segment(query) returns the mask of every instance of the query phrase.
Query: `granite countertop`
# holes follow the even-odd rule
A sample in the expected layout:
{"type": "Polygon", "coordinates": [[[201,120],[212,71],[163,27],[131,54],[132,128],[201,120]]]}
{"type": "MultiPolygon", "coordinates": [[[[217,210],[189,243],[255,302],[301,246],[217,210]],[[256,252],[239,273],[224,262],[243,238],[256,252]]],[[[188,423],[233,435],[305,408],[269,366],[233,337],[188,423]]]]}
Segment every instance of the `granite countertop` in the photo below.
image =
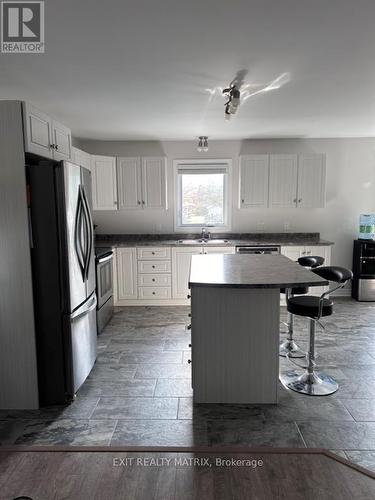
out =
{"type": "Polygon", "coordinates": [[[329,246],[334,244],[333,242],[321,239],[319,233],[231,233],[213,234],[210,243],[201,243],[198,235],[176,233],[174,234],[151,234],[97,235],[95,244],[97,247],[104,246],[120,247],[153,246],[169,246],[178,247],[187,246],[191,247],[198,246],[208,246],[228,247],[240,245],[247,245],[251,246],[264,245],[297,246],[329,246]]]}
{"type": "Polygon", "coordinates": [[[312,272],[293,262],[289,259],[281,255],[230,255],[211,254],[207,255],[193,255],[189,283],[190,288],[195,286],[208,287],[251,288],[286,288],[310,286],[326,286],[328,282],[312,272]]]}

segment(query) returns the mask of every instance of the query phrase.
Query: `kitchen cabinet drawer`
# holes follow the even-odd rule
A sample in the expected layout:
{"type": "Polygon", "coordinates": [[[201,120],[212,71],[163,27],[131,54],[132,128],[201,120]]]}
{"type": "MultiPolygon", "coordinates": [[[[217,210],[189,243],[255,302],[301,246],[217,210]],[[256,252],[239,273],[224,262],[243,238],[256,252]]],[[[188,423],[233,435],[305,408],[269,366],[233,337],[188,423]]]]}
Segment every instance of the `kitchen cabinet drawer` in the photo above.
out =
{"type": "Polygon", "coordinates": [[[138,263],[138,273],[152,273],[150,274],[159,273],[171,273],[171,262],[170,260],[160,261],[154,260],[156,261],[143,261],[139,260],[138,263]]]}
{"type": "Polygon", "coordinates": [[[138,298],[141,299],[170,299],[171,297],[171,287],[169,286],[165,286],[163,287],[139,287],[138,292],[138,298]]]}
{"type": "Polygon", "coordinates": [[[171,249],[168,247],[147,247],[145,248],[138,248],[137,251],[138,259],[149,259],[149,260],[153,259],[157,260],[158,259],[170,259],[171,257],[171,249]]]}
{"type": "Polygon", "coordinates": [[[153,287],[158,286],[156,287],[163,286],[170,286],[171,284],[171,274],[139,274],[138,277],[138,282],[140,286],[151,286],[153,287]]]}

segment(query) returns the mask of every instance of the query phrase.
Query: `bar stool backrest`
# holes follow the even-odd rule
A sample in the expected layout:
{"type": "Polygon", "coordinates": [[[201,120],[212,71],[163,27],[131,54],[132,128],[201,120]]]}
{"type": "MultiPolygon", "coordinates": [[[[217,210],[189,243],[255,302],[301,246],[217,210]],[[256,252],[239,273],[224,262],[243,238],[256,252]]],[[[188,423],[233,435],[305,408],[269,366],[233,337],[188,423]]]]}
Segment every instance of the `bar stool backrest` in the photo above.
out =
{"type": "Polygon", "coordinates": [[[316,319],[320,319],[322,314],[323,306],[324,302],[324,298],[331,293],[343,287],[353,278],[353,274],[351,270],[338,266],[322,266],[315,269],[311,269],[311,271],[323,278],[329,281],[337,283],[337,285],[323,293],[320,297],[319,306],[319,313],[316,319]]]}
{"type": "Polygon", "coordinates": [[[313,272],[328,281],[332,281],[340,284],[345,283],[353,278],[353,274],[351,270],[342,267],[336,266],[323,266],[312,270],[313,272]]]}
{"type": "Polygon", "coordinates": [[[319,256],[306,256],[304,257],[300,257],[297,262],[302,266],[304,267],[308,267],[312,269],[323,265],[325,260],[323,257],[319,256]]]}

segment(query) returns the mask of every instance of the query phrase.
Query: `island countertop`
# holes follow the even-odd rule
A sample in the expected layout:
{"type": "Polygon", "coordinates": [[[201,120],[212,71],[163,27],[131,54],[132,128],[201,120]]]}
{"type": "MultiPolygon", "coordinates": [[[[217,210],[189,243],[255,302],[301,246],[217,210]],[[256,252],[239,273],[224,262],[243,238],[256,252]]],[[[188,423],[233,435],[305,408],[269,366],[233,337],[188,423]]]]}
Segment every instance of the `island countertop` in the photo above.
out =
{"type": "Polygon", "coordinates": [[[213,255],[192,255],[189,288],[196,287],[260,288],[286,288],[312,286],[325,286],[329,283],[317,275],[282,255],[241,255],[237,254],[231,255],[211,254],[213,255]]]}

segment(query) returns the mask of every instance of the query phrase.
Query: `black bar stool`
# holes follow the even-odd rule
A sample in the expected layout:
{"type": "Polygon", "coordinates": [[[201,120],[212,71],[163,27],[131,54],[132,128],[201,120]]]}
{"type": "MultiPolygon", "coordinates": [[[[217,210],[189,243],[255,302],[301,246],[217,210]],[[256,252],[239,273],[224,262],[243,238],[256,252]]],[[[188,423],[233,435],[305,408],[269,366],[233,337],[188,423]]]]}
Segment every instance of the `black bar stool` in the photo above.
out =
{"type": "Polygon", "coordinates": [[[280,380],[285,387],[297,392],[313,396],[328,395],[337,391],[338,385],[336,381],[331,377],[323,372],[315,371],[315,333],[316,323],[321,317],[330,316],[333,312],[333,301],[325,297],[336,290],[345,286],[348,281],[352,279],[353,275],[352,271],[338,266],[322,266],[312,271],[325,279],[338,284],[324,293],[319,297],[309,295],[293,297],[288,300],[287,307],[288,311],[292,314],[307,317],[309,320],[309,350],[306,356],[308,362],[307,366],[302,366],[291,359],[291,356],[287,355],[288,359],[297,366],[305,369],[303,374],[299,375],[294,371],[289,371],[280,375],[280,380]]]}
{"type": "MultiPolygon", "coordinates": [[[[285,324],[287,327],[287,338],[280,344],[279,351],[279,355],[283,357],[289,356],[295,358],[303,358],[307,354],[298,346],[293,337],[294,333],[294,324],[293,315],[288,310],[288,318],[285,324]]],[[[303,257],[300,257],[297,262],[302,266],[307,268],[314,269],[320,266],[324,263],[324,258],[319,256],[307,256],[303,257]]],[[[295,295],[303,295],[308,293],[309,289],[306,287],[297,288],[287,289],[283,288],[279,291],[286,294],[286,302],[295,295]]]]}

